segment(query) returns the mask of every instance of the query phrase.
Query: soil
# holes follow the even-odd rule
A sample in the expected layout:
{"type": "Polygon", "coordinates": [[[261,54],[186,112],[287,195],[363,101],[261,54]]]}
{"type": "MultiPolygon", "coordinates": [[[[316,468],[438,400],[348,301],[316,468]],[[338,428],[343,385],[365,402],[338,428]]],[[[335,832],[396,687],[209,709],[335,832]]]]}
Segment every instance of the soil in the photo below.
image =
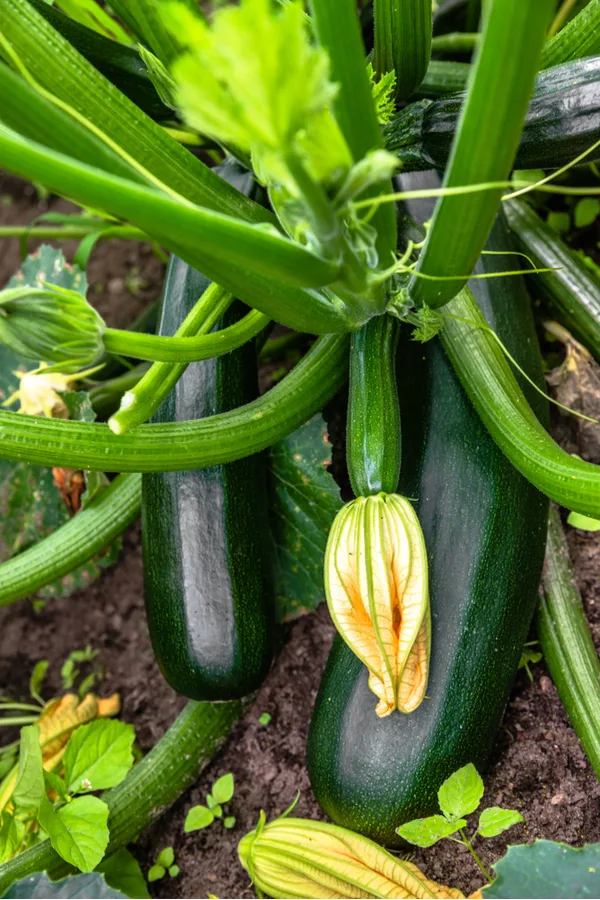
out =
{"type": "MultiPolygon", "coordinates": [[[[237,862],[236,845],[241,836],[255,824],[262,808],[270,818],[283,811],[300,791],[297,815],[316,818],[322,816],[310,789],[305,766],[305,739],[311,708],[334,632],[324,608],[283,627],[282,649],[264,686],[228,743],[196,783],[156,825],[141,837],[133,851],[146,873],[161,848],[173,846],[181,875],[150,885],[155,897],[255,897],[247,876],[237,862]],[[187,809],[203,800],[214,779],[227,772],[234,772],[236,793],[227,811],[238,820],[230,832],[217,823],[201,832],[185,836],[182,828],[187,809]],[[266,712],[272,716],[268,726],[259,724],[259,716],[266,712]]],[[[60,665],[71,651],[89,644],[100,651],[96,661],[105,674],[98,690],[104,695],[119,691],[123,703],[122,718],[134,724],[142,752],[150,750],[185,703],[163,681],[152,655],[143,612],[141,551],[139,525],[126,533],[119,562],[104,572],[96,584],[66,600],[52,600],[38,613],[28,601],[0,610],[0,694],[26,700],[29,674],[39,658],[50,660],[47,696],[60,691],[60,665]]],[[[533,682],[521,671],[514,687],[486,781],[486,803],[521,810],[527,822],[509,831],[511,844],[540,837],[578,844],[600,840],[600,786],[568,721],[543,662],[532,667],[533,682]]],[[[91,297],[111,325],[124,325],[160,294],[163,268],[148,246],[113,241],[96,246],[89,269],[91,297]]],[[[570,531],[569,541],[577,578],[596,643],[600,649],[600,535],[570,531]]],[[[471,893],[483,880],[471,857],[460,846],[444,841],[436,847],[413,855],[429,876],[471,893]]],[[[12,178],[0,179],[0,222],[25,223],[46,210],[67,210],[68,204],[54,198],[40,203],[33,189],[12,178]]],[[[0,287],[19,266],[18,241],[4,239],[0,256],[0,287]]],[[[500,836],[479,846],[484,862],[489,866],[505,852],[507,841],[500,836]]],[[[76,245],[63,245],[68,258],[76,245]]]]}

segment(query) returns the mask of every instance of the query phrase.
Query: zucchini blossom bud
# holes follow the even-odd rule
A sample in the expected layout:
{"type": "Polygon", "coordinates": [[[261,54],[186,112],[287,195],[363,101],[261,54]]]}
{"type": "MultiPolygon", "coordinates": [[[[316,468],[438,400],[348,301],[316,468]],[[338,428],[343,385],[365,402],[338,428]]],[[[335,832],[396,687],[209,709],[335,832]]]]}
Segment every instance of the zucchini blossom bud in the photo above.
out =
{"type": "Polygon", "coordinates": [[[104,352],[103,338],[105,323],[80,292],[45,283],[40,287],[25,287],[8,288],[0,293],[0,341],[16,353],[27,358],[59,366],[63,372],[73,372],[93,362],[104,352]]]}
{"type": "Polygon", "coordinates": [[[352,650],[369,669],[369,687],[378,698],[376,714],[383,718],[396,709],[405,713],[413,712],[424,698],[428,678],[430,647],[430,619],[426,547],[418,518],[410,502],[399,495],[380,493],[373,496],[359,497],[341,509],[332,525],[325,556],[325,585],[329,610],[337,630],[352,650]]]}
{"type": "Polygon", "coordinates": [[[238,854],[242,865],[248,872],[258,890],[273,898],[374,898],[460,898],[464,896],[460,891],[444,887],[426,878],[415,865],[395,857],[371,840],[341,827],[322,822],[297,818],[288,818],[286,814],[270,823],[266,823],[264,812],[261,812],[257,828],[242,838],[238,846],[238,854]]]}

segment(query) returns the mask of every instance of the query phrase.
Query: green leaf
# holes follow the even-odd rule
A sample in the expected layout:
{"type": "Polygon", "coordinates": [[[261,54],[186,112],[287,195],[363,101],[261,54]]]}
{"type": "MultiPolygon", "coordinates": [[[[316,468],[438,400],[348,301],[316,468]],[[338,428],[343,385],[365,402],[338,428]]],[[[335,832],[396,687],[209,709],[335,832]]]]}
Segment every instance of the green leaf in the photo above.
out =
{"type": "Polygon", "coordinates": [[[41,696],[41,688],[49,666],[48,660],[39,660],[35,665],[31,674],[29,684],[29,690],[31,697],[43,704],[44,702],[41,696]]]}
{"type": "Polygon", "coordinates": [[[516,824],[524,821],[523,817],[519,812],[498,807],[491,807],[482,811],[479,819],[479,823],[477,833],[486,838],[490,838],[500,834],[516,824]]]}
{"type": "Polygon", "coordinates": [[[151,883],[162,879],[166,873],[166,871],[163,866],[156,864],[149,869],[148,874],[148,882],[151,883]]]}
{"type": "Polygon", "coordinates": [[[564,844],[537,839],[535,843],[509,847],[507,853],[494,867],[497,876],[495,881],[485,889],[485,897],[494,900],[502,898],[570,898],[574,899],[595,897],[600,881],[600,844],[587,845],[580,849],[574,849],[564,844]]]}
{"type": "Polygon", "coordinates": [[[205,828],[211,825],[214,820],[214,816],[210,809],[202,805],[198,805],[191,808],[188,813],[184,825],[184,832],[187,833],[205,828]]]}
{"type": "Polygon", "coordinates": [[[31,875],[12,884],[2,896],[8,900],[28,900],[28,898],[43,898],[47,900],[69,900],[77,898],[87,898],[87,900],[119,900],[128,896],[108,886],[103,875],[96,873],[89,875],[70,876],[54,882],[49,880],[48,875],[44,872],[31,875]]]}
{"type": "Polygon", "coordinates": [[[15,806],[21,810],[38,810],[45,796],[45,790],[41,748],[40,743],[40,728],[36,725],[22,727],[20,735],[20,747],[17,779],[11,799],[15,806]]]}
{"type": "Polygon", "coordinates": [[[132,748],[135,737],[134,726],[112,719],[99,719],[76,729],[70,738],[64,754],[65,780],[70,793],[111,788],[120,783],[133,765],[133,757],[132,748]]]}
{"type": "Polygon", "coordinates": [[[435,815],[427,818],[413,820],[397,828],[397,833],[409,843],[422,847],[428,847],[433,845],[443,838],[453,835],[467,824],[465,820],[460,819],[450,822],[442,815],[435,815]]]}
{"type": "Polygon", "coordinates": [[[46,771],[44,771],[44,777],[46,788],[48,792],[52,790],[56,791],[60,799],[65,799],[67,793],[67,789],[64,781],[61,777],[54,773],[46,771]]]}
{"type": "Polygon", "coordinates": [[[48,834],[53,848],[64,860],[85,872],[91,872],[102,861],[109,839],[109,831],[107,825],[109,811],[107,805],[97,797],[83,796],[73,800],[56,812],[46,797],[40,807],[39,822],[48,834]]]}
{"type": "Polygon", "coordinates": [[[174,851],[173,847],[166,847],[160,852],[156,858],[156,864],[163,866],[166,869],[173,865],[175,857],[174,851]]]}
{"type": "Polygon", "coordinates": [[[571,511],[567,520],[568,524],[575,528],[586,531],[595,532],[600,530],[600,520],[578,513],[571,511]]]}
{"type": "Polygon", "coordinates": [[[0,866],[17,855],[22,846],[25,833],[25,825],[23,821],[4,811],[0,815],[0,866]]]}
{"type": "Polygon", "coordinates": [[[223,820],[223,824],[226,829],[231,829],[235,826],[236,822],[236,817],[232,816],[228,816],[223,820]]]}
{"type": "Polygon", "coordinates": [[[164,104],[176,110],[176,83],[168,71],[159,58],[141,44],[138,44],[138,51],[150,78],[160,98],[164,104]]]}
{"type": "Polygon", "coordinates": [[[234,777],[232,773],[227,773],[219,778],[213,785],[211,793],[215,801],[219,804],[227,803],[232,799],[234,792],[234,777]]]}
{"type": "Polygon", "coordinates": [[[525,647],[521,656],[518,667],[519,669],[530,666],[528,664],[534,664],[540,661],[543,657],[542,652],[531,649],[533,648],[525,647]]]}
{"type": "Polygon", "coordinates": [[[108,885],[125,896],[142,900],[150,897],[145,880],[138,862],[129,850],[122,848],[115,853],[105,859],[96,867],[96,871],[102,873],[108,885]]]}
{"type": "Polygon", "coordinates": [[[474,765],[470,763],[455,772],[443,783],[438,792],[439,806],[446,817],[456,819],[463,816],[468,815],[476,810],[484,793],[484,784],[474,765]]]}
{"type": "Polygon", "coordinates": [[[567,233],[570,229],[571,226],[569,213],[565,212],[550,212],[547,217],[547,225],[559,234],[567,233]]]}
{"type": "Polygon", "coordinates": [[[600,199],[592,197],[587,197],[578,201],[575,207],[574,214],[574,222],[576,228],[583,228],[593,224],[600,213],[600,199]]]}
{"type": "Polygon", "coordinates": [[[180,873],[180,867],[176,865],[172,865],[174,866],[169,867],[168,872],[169,876],[173,878],[177,878],[180,873]]]}
{"type": "Polygon", "coordinates": [[[263,726],[267,726],[271,721],[272,717],[269,713],[265,712],[260,715],[258,719],[259,724],[263,726]]]}
{"type": "Polygon", "coordinates": [[[285,621],[311,611],[325,599],[323,579],[324,554],[330,527],[342,503],[338,486],[328,471],[331,460],[331,448],[324,419],[319,413],[301,427],[271,448],[269,481],[271,530],[274,546],[277,616],[280,621],[285,621]]]}

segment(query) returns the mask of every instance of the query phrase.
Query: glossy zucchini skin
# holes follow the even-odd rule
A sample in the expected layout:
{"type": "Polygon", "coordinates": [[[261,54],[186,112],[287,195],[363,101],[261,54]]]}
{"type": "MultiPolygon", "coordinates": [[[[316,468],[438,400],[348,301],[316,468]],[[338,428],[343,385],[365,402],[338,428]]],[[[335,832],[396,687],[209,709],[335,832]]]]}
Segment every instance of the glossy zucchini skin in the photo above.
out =
{"type": "Polygon", "coordinates": [[[176,113],[161,101],[141,59],[136,49],[105,37],[69,17],[50,5],[44,0],[29,0],[30,4],[97,69],[150,117],[158,121],[162,121],[176,118],[176,113]]]}
{"type": "MultiPolygon", "coordinates": [[[[391,847],[402,844],[394,829],[407,820],[438,812],[437,790],[446,776],[471,761],[483,772],[499,725],[534,611],[543,557],[548,503],[504,458],[474,412],[437,340],[422,346],[405,339],[399,349],[399,390],[402,403],[403,461],[399,492],[416,500],[428,550],[432,615],[432,655],[427,697],[414,713],[380,719],[375,715],[373,697],[367,683],[367,670],[338,636],[334,641],[313,712],[308,741],[308,769],[315,796],[330,819],[391,847]]],[[[523,281],[513,278],[472,281],[472,287],[487,318],[522,365],[535,377],[541,376],[541,361],[523,281]]],[[[506,224],[499,220],[493,228],[488,249],[506,249],[506,224]]],[[[487,257],[480,265],[497,266],[497,257],[487,257]]],[[[543,413],[533,395],[530,400],[543,413]]]]}
{"type": "MultiPolygon", "coordinates": [[[[538,74],[535,89],[527,114],[514,168],[555,168],[568,163],[600,139],[600,56],[565,63],[538,74]]],[[[464,95],[458,94],[448,99],[435,101],[421,100],[411,104],[384,128],[385,147],[397,155],[405,172],[444,167],[448,159],[464,95]]],[[[589,162],[600,159],[600,148],[588,157],[589,162]]]]}
{"type": "MultiPolygon", "coordinates": [[[[147,620],[154,652],[165,679],[175,690],[194,700],[233,700],[256,690],[269,670],[274,641],[274,607],[269,546],[265,455],[257,454],[228,464],[192,471],[145,474],[142,480],[142,514],[144,581],[147,620]]],[[[169,422],[205,417],[239,407],[259,396],[255,346],[252,341],[228,355],[190,365],[152,421],[169,422]]],[[[172,256],[166,279],[159,334],[172,335],[209,283],[206,278],[179,259],[172,256]]],[[[248,177],[234,166],[221,173],[244,193],[248,190],[248,177]]],[[[233,304],[217,327],[229,326],[246,311],[241,304],[233,304]]]]}

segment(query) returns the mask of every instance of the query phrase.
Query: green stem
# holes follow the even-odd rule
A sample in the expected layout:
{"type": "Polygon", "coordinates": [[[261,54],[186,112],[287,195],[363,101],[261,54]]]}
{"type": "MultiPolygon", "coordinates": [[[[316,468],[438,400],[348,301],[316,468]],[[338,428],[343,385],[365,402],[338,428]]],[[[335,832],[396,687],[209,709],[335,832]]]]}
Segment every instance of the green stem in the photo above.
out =
{"type": "MultiPolygon", "coordinates": [[[[188,363],[156,362],[145,374],[133,388],[124,395],[120,408],[109,420],[109,425],[112,431],[120,435],[132,428],[147,421],[158,408],[185,371],[188,363]]],[[[231,304],[233,299],[231,295],[224,291],[218,285],[210,284],[182,324],[174,337],[184,339],[191,335],[207,335],[231,304]]],[[[163,338],[164,342],[174,338],[163,338]]]]}
{"type": "Polygon", "coordinates": [[[490,884],[493,880],[483,864],[479,856],[476,852],[464,829],[458,829],[463,839],[463,842],[471,854],[479,868],[490,884]]]}
{"type": "Polygon", "coordinates": [[[435,36],[432,40],[431,51],[439,53],[461,53],[472,52],[476,47],[480,37],[479,33],[470,33],[456,32],[435,36]]]}
{"type": "Polygon", "coordinates": [[[97,223],[92,226],[81,225],[49,226],[36,225],[28,226],[14,225],[0,226],[0,238],[25,238],[51,240],[64,240],[79,239],[95,233],[101,231],[103,237],[137,240],[151,240],[144,232],[131,226],[119,225],[102,227],[101,223],[97,223]]]}
{"type": "Polygon", "coordinates": [[[600,0],[590,0],[579,13],[548,41],[543,50],[540,66],[543,69],[576,59],[589,56],[594,56],[600,52],[600,0]]]}
{"type": "Polygon", "coordinates": [[[467,83],[471,67],[470,63],[460,62],[453,62],[442,60],[431,60],[417,94],[420,97],[442,97],[446,94],[464,90],[467,83]]]}
{"type": "Polygon", "coordinates": [[[149,363],[144,362],[119,375],[94,385],[89,391],[90,401],[98,419],[105,420],[117,410],[123,395],[127,391],[132,389],[149,369],[149,363]]]}
{"type": "Polygon", "coordinates": [[[22,726],[31,724],[39,719],[39,710],[37,710],[37,715],[35,716],[12,717],[0,718],[0,727],[5,726],[22,726]]]}
{"type": "Polygon", "coordinates": [[[400,101],[409,98],[419,86],[427,69],[431,53],[432,33],[432,0],[374,0],[375,42],[375,68],[378,78],[393,69],[396,76],[396,96],[400,101]]]}
{"type": "Polygon", "coordinates": [[[544,658],[565,709],[596,775],[600,778],[600,665],[570,561],[568,548],[557,509],[552,508],[550,512],[544,571],[542,577],[542,591],[537,616],[537,630],[544,658]]]}
{"type": "Polygon", "coordinates": [[[566,22],[570,14],[577,2],[577,0],[563,0],[563,1],[557,12],[548,32],[548,38],[549,40],[559,32],[566,22]]]}
{"type": "Polygon", "coordinates": [[[136,474],[118,477],[92,500],[90,504],[49,536],[0,565],[0,607],[24,598],[69,573],[79,566],[84,564],[105,548],[131,524],[139,515],[141,499],[141,477],[136,474]]]}
{"type": "Polygon", "coordinates": [[[40,712],[40,706],[31,704],[23,703],[19,703],[10,701],[5,703],[0,703],[0,712],[12,710],[16,710],[36,712],[39,716],[40,712]]]}
{"type": "Polygon", "coordinates": [[[271,321],[263,313],[253,310],[235,324],[214,333],[207,334],[205,329],[194,337],[165,337],[156,335],[136,334],[125,330],[107,329],[103,336],[105,348],[109,352],[151,361],[163,362],[186,363],[217,357],[236,349],[257,335],[271,321]]]}
{"type": "MultiPolygon", "coordinates": [[[[489,0],[482,34],[454,139],[443,186],[450,187],[505,181],[510,173],[519,142],[553,5],[553,0],[536,0],[532,4],[519,0],[489,0]]],[[[467,280],[466,273],[471,273],[484,246],[500,204],[502,189],[470,195],[442,197],[437,203],[425,246],[419,259],[417,271],[427,276],[453,277],[452,281],[427,280],[413,275],[408,289],[410,297],[417,306],[440,307],[456,295],[467,280]]]]}
{"type": "Polygon", "coordinates": [[[486,332],[487,322],[469,290],[465,288],[447,305],[445,312],[458,318],[447,318],[440,334],[440,339],[465,390],[486,427],[502,451],[517,469],[542,492],[558,503],[585,515],[600,518],[600,467],[567,453],[556,444],[537,419],[521,390],[497,341],[486,332]],[[458,319],[470,320],[473,325],[458,319]]]}
{"type": "Polygon", "coordinates": [[[305,356],[284,379],[257,400],[232,411],[189,422],[142,425],[130,433],[120,436],[114,435],[106,425],[38,417],[0,411],[0,458],[17,459],[38,464],[105,471],[125,471],[134,472],[188,470],[229,462],[263,450],[298,428],[327,403],[346,380],[348,340],[347,335],[329,335],[318,339],[305,356]]]}
{"type": "MultiPolygon", "coordinates": [[[[109,806],[109,819],[110,841],[105,854],[109,856],[135,839],[168,809],[183,792],[192,784],[226,740],[242,713],[242,704],[236,701],[223,703],[205,703],[189,702],[163,737],[143,760],[133,768],[119,785],[104,794],[102,798],[109,806]]],[[[0,896],[4,894],[12,883],[35,872],[45,871],[55,880],[73,871],[52,848],[49,840],[44,840],[0,867],[0,896]]]]}

